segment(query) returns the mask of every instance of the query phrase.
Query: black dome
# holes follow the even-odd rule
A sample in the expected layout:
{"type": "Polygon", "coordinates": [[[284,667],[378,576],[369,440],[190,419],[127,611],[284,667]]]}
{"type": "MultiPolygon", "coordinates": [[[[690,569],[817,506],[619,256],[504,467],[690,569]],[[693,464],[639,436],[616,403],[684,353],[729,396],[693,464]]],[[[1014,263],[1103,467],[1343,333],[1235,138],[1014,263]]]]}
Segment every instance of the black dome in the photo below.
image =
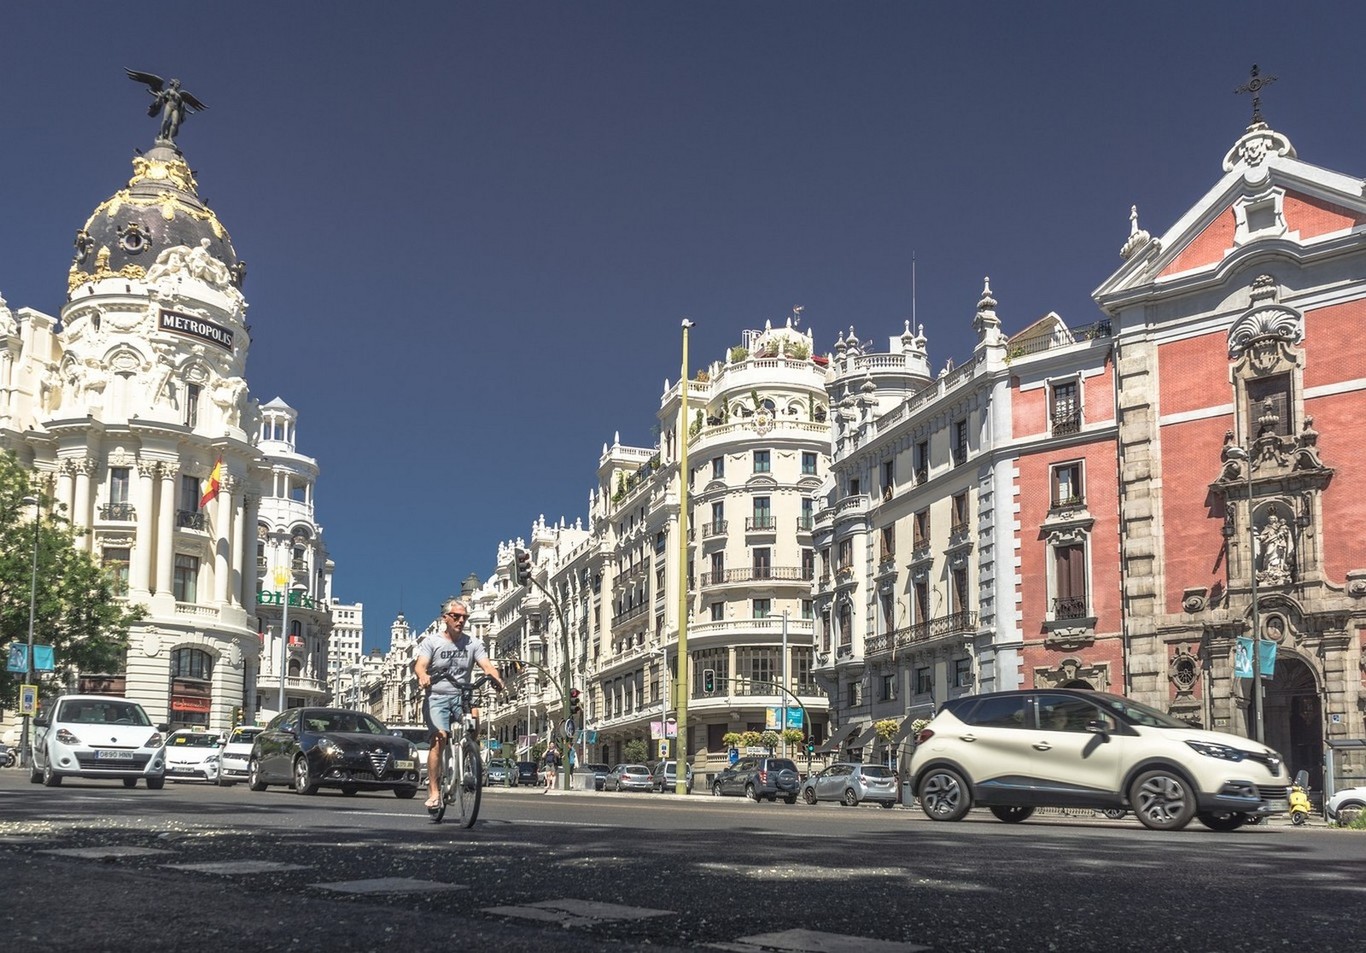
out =
{"type": "Polygon", "coordinates": [[[134,173],[127,186],[99,205],[76,236],[76,251],[69,276],[69,294],[86,282],[105,277],[143,278],[163,250],[177,246],[197,247],[208,238],[207,251],[237,275],[238,260],[230,238],[214,212],[200,201],[192,173],[178,150],[161,144],[132,161],[134,173]]]}

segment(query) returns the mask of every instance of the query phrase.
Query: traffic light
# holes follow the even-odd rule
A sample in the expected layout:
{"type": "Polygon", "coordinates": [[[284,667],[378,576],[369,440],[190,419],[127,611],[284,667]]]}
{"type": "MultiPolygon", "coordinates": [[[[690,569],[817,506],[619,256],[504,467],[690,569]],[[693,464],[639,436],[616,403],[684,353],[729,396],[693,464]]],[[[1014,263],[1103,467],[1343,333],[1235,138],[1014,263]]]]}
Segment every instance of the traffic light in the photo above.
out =
{"type": "Polygon", "coordinates": [[[530,585],[532,573],[531,562],[531,554],[526,550],[517,547],[515,551],[515,580],[518,585],[530,585]]]}
{"type": "Polygon", "coordinates": [[[815,747],[814,743],[808,740],[806,744],[806,753],[808,757],[812,756],[815,751],[815,747]]]}
{"type": "Polygon", "coordinates": [[[242,706],[238,706],[233,709],[232,718],[232,728],[242,723],[244,711],[242,706]]]}
{"type": "Polygon", "coordinates": [[[581,712],[580,690],[576,688],[571,688],[569,692],[569,717],[577,723],[579,720],[581,712]]]}
{"type": "Polygon", "coordinates": [[[704,693],[711,694],[715,692],[715,673],[714,669],[708,668],[703,670],[703,685],[704,693]]]}

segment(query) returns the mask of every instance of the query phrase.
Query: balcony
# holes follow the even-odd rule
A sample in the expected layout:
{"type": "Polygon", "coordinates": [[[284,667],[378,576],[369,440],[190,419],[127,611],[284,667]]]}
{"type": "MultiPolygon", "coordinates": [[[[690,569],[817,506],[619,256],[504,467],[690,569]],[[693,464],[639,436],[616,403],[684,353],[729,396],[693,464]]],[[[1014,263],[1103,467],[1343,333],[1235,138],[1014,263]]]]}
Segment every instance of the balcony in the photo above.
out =
{"type": "Polygon", "coordinates": [[[960,611],[895,630],[893,634],[896,647],[913,646],[931,642],[948,636],[962,636],[975,634],[977,627],[977,613],[970,611],[960,611]]]}
{"type": "Polygon", "coordinates": [[[704,539],[714,537],[726,535],[728,525],[728,521],[724,520],[719,520],[702,526],[702,535],[704,539]]]}
{"type": "Polygon", "coordinates": [[[703,588],[718,585],[770,581],[787,582],[809,582],[812,578],[812,572],[798,567],[752,567],[754,568],[731,569],[701,574],[700,584],[703,588]]]}
{"type": "Polygon", "coordinates": [[[644,615],[650,608],[649,603],[641,603],[614,616],[612,623],[614,627],[644,615]]]}
{"type": "Polygon", "coordinates": [[[968,446],[965,444],[959,444],[951,448],[952,465],[956,467],[966,463],[968,458],[968,446]]]}
{"type": "Polygon", "coordinates": [[[1085,497],[1080,492],[1068,494],[1060,494],[1051,501],[1051,508],[1055,509],[1072,508],[1081,508],[1085,506],[1085,497]]]}
{"type": "Polygon", "coordinates": [[[1053,436],[1059,436],[1075,434],[1081,430],[1081,414],[1079,408],[1063,408],[1055,410],[1051,416],[1052,432],[1053,436]]]}
{"type": "Polygon", "coordinates": [[[1060,621],[1065,620],[1074,620],[1087,618],[1087,601],[1085,597],[1054,598],[1053,603],[1053,618],[1060,621]]]}
{"type": "Polygon", "coordinates": [[[206,527],[205,514],[201,511],[177,510],[175,514],[175,524],[177,528],[182,528],[203,531],[206,527]]]}
{"type": "Polygon", "coordinates": [[[774,517],[770,515],[763,515],[746,518],[745,523],[745,532],[774,532],[776,529],[776,521],[774,517]]]}
{"type": "Polygon", "coordinates": [[[929,470],[927,465],[921,465],[915,469],[914,474],[915,481],[917,485],[921,485],[929,481],[929,470]]]}
{"type": "Polygon", "coordinates": [[[892,633],[888,632],[872,636],[866,638],[864,644],[864,655],[869,658],[889,654],[893,648],[895,643],[892,633]]]}
{"type": "Polygon", "coordinates": [[[120,503],[112,503],[100,506],[97,514],[101,520],[120,522],[132,522],[136,520],[136,514],[134,506],[129,503],[124,502],[120,503]]]}
{"type": "Polygon", "coordinates": [[[814,526],[814,516],[802,516],[797,518],[797,522],[796,529],[798,533],[812,533],[814,526]]]}

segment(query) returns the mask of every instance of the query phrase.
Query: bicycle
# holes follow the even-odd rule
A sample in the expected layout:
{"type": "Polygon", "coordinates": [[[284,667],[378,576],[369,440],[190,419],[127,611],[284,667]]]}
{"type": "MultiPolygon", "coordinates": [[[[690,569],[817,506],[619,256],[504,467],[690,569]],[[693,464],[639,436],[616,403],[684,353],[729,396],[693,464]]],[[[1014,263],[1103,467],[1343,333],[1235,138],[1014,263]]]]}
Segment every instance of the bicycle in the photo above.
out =
{"type": "MultiPolygon", "coordinates": [[[[441,823],[446,813],[448,805],[454,802],[458,808],[460,825],[468,830],[477,820],[483,784],[482,766],[477,744],[478,722],[471,713],[474,691],[493,680],[488,674],[482,674],[469,684],[456,684],[461,694],[463,736],[458,744],[450,736],[442,746],[438,764],[438,786],[441,802],[438,807],[428,808],[432,823],[441,823]]],[[[444,672],[440,677],[454,682],[453,676],[444,672]]]]}

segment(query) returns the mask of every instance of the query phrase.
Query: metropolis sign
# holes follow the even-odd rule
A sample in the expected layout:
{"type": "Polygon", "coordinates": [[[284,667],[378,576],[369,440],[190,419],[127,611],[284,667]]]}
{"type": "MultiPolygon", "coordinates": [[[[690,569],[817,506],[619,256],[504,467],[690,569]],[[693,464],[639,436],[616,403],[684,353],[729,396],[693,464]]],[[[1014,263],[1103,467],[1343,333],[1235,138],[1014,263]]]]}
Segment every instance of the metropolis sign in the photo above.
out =
{"type": "Polygon", "coordinates": [[[229,329],[210,321],[190,315],[161,308],[159,324],[161,330],[208,341],[230,352],[233,350],[233,332],[229,329]]]}

